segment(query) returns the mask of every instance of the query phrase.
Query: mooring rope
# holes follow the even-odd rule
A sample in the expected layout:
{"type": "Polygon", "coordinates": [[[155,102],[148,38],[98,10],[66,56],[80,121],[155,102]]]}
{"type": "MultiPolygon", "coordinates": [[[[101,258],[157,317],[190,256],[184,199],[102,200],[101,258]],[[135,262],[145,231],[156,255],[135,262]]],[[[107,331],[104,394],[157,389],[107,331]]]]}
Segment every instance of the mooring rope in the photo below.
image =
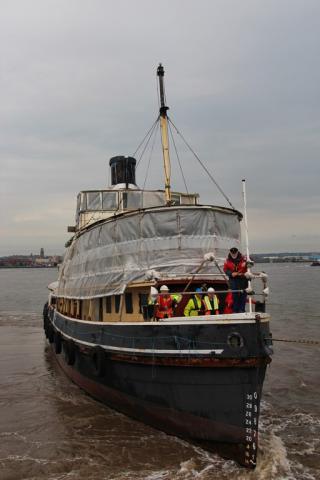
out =
{"type": "Polygon", "coordinates": [[[293,343],[303,344],[312,345],[320,345],[320,341],[314,340],[313,340],[299,339],[301,340],[287,339],[273,338],[269,340],[275,341],[293,343]]]}

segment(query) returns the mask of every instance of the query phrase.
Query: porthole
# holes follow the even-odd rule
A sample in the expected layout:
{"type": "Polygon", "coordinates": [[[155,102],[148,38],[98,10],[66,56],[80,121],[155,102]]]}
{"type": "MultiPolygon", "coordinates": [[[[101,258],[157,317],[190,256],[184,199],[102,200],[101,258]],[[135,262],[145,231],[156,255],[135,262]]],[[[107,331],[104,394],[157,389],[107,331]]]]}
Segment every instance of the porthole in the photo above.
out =
{"type": "Polygon", "coordinates": [[[228,337],[227,342],[229,346],[233,349],[238,349],[242,347],[243,347],[244,343],[243,337],[238,333],[236,332],[232,332],[228,337]]]}

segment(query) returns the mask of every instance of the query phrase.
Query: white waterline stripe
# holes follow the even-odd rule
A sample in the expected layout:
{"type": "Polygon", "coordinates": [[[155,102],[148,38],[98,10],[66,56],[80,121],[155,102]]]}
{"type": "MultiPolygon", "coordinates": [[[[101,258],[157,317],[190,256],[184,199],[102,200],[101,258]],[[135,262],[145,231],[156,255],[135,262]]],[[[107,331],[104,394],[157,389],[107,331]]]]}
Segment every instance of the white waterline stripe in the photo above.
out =
{"type": "MultiPolygon", "coordinates": [[[[104,326],[103,325],[123,326],[134,325],[140,327],[147,325],[162,326],[167,324],[174,325],[204,325],[237,324],[253,324],[257,322],[254,315],[248,313],[244,314],[231,314],[234,315],[240,315],[231,320],[229,315],[224,315],[189,317],[193,320],[186,320],[186,317],[175,317],[174,320],[170,318],[159,321],[147,322],[143,321],[135,322],[113,321],[115,322],[101,322],[82,320],[69,317],[59,312],[55,311],[55,314],[57,314],[69,321],[75,322],[83,324],[104,326]],[[208,320],[208,318],[213,318],[217,317],[221,318],[217,320],[208,320]]],[[[270,314],[259,314],[261,323],[265,323],[270,321],[270,314]]]]}

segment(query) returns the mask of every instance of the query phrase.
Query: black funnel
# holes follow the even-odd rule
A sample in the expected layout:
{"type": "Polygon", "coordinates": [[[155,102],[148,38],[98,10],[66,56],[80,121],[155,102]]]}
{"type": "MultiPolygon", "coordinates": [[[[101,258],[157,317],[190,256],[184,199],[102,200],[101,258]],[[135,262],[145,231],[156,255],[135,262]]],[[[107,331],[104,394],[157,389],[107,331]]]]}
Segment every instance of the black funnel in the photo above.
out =
{"type": "Polygon", "coordinates": [[[111,181],[112,185],[123,184],[127,184],[125,185],[131,184],[136,185],[135,180],[135,173],[136,159],[132,157],[118,156],[111,158],[109,163],[111,168],[111,181]]]}

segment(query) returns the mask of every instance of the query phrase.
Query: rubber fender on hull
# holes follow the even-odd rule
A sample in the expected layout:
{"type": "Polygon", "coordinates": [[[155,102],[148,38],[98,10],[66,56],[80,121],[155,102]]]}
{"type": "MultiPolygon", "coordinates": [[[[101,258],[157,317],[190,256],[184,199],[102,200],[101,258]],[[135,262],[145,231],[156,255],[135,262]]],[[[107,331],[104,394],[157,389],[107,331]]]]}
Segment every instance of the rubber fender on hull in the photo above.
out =
{"type": "Polygon", "coordinates": [[[49,334],[49,327],[50,329],[48,322],[48,320],[44,319],[43,326],[46,338],[48,338],[49,334]]]}
{"type": "Polygon", "coordinates": [[[70,340],[68,341],[65,340],[63,343],[63,347],[65,359],[68,365],[72,366],[75,362],[76,358],[76,346],[74,342],[70,340]]]}
{"type": "Polygon", "coordinates": [[[51,345],[54,341],[54,333],[53,329],[49,324],[47,327],[46,334],[49,342],[51,345]]]}
{"type": "Polygon", "coordinates": [[[59,332],[55,332],[54,334],[54,338],[55,352],[56,354],[60,354],[62,349],[62,338],[60,333],[59,332]]]}
{"type": "Polygon", "coordinates": [[[43,326],[45,333],[45,334],[48,339],[48,333],[49,321],[49,317],[48,310],[49,312],[48,302],[44,305],[43,310],[43,326]]]}
{"type": "Polygon", "coordinates": [[[49,309],[48,302],[46,302],[43,308],[43,319],[44,321],[48,319],[48,311],[49,309]]]}
{"type": "Polygon", "coordinates": [[[93,349],[92,354],[93,374],[99,377],[103,377],[105,375],[106,369],[106,363],[107,357],[105,352],[103,348],[99,346],[98,346],[93,349]]]}

